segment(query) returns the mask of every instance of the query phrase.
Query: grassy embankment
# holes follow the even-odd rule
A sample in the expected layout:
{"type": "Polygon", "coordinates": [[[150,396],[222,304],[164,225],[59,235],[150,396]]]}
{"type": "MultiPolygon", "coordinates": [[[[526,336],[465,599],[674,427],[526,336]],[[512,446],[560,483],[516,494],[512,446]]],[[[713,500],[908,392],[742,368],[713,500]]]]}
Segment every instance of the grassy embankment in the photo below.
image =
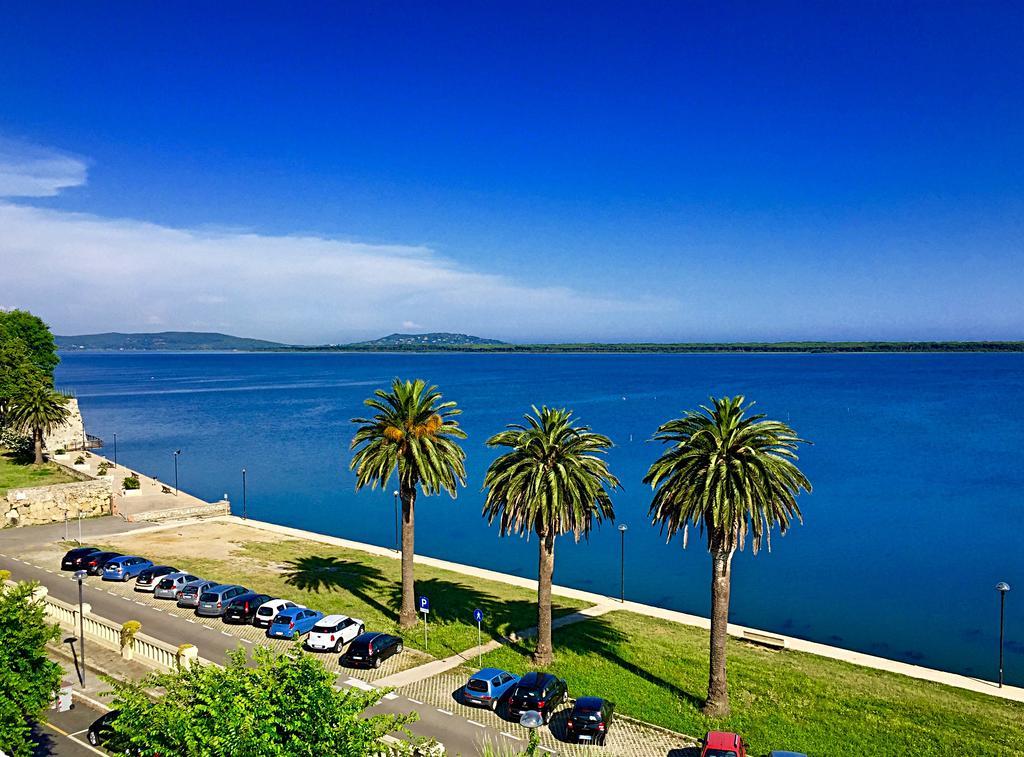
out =
{"type": "MultiPolygon", "coordinates": [[[[1024,705],[798,652],[765,650],[736,641],[730,641],[729,674],[733,716],[713,722],[698,711],[707,687],[708,633],[703,630],[625,612],[616,612],[555,631],[556,660],[550,670],[567,680],[571,694],[604,696],[616,702],[620,713],[698,737],[713,728],[740,732],[753,748],[751,754],[762,755],[773,749],[787,749],[819,755],[860,757],[902,755],[1024,755],[1024,705]]],[[[484,656],[483,663],[522,673],[533,668],[525,647],[503,648],[484,656]]]]}
{"type": "Polygon", "coordinates": [[[0,497],[4,497],[9,489],[31,487],[72,482],[76,480],[53,463],[45,463],[39,466],[15,459],[13,453],[6,451],[0,451],[0,497]]]}
{"type": "MultiPolygon", "coordinates": [[[[159,541],[147,539],[143,544],[129,534],[108,546],[122,552],[130,550],[157,562],[225,583],[237,583],[266,594],[287,598],[326,613],[338,613],[364,619],[368,630],[397,631],[397,610],[400,600],[400,565],[399,560],[299,539],[242,542],[227,548],[210,549],[207,554],[218,553],[218,557],[191,557],[175,547],[179,537],[161,532],[159,541]]],[[[429,597],[431,604],[428,653],[442,658],[477,645],[477,628],[471,617],[475,607],[484,611],[483,641],[536,625],[535,592],[422,565],[416,565],[416,594],[429,597]]],[[[403,635],[408,647],[424,650],[422,625],[403,635]]],[[[556,596],[556,615],[565,614],[586,604],[556,596]]],[[[185,540],[192,538],[188,530],[182,530],[185,540]]]]}

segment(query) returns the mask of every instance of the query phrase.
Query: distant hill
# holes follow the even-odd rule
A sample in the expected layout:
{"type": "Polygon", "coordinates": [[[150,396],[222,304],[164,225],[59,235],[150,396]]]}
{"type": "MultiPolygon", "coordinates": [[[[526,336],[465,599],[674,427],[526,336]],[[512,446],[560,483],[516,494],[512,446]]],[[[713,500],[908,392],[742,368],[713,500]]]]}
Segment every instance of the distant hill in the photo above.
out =
{"type": "Polygon", "coordinates": [[[219,333],[188,332],[128,333],[109,333],[63,336],[57,334],[54,338],[60,350],[171,351],[188,351],[221,350],[228,351],[271,350],[285,348],[284,344],[263,340],[238,337],[219,333]]]}
{"type": "Polygon", "coordinates": [[[498,340],[483,338],[465,334],[442,332],[421,334],[410,334],[394,333],[382,338],[370,341],[355,343],[350,347],[373,348],[439,348],[446,348],[470,346],[498,346],[507,344],[498,340]]]}

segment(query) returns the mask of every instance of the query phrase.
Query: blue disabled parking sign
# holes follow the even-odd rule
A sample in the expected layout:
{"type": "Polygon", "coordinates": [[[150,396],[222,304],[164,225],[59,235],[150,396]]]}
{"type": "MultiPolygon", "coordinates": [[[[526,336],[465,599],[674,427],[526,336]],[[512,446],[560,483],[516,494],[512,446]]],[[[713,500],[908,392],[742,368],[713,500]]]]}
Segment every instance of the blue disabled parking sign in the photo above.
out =
{"type": "Polygon", "coordinates": [[[479,609],[475,609],[473,612],[473,618],[478,624],[482,622],[483,618],[483,612],[479,609]]]}
{"type": "Polygon", "coordinates": [[[419,610],[424,613],[430,613],[430,606],[429,599],[425,596],[421,596],[419,599],[419,610]]]}

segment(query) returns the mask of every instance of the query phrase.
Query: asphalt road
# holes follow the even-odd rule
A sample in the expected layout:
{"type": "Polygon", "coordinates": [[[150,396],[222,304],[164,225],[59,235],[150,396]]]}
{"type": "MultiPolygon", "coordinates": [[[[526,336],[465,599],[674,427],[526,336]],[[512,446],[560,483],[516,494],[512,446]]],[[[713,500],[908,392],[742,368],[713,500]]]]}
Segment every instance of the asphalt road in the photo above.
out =
{"type": "MultiPolygon", "coordinates": [[[[204,659],[222,663],[227,652],[243,645],[239,638],[161,611],[150,605],[107,593],[99,577],[88,577],[84,587],[84,601],[91,605],[93,613],[116,623],[137,620],[142,623],[146,634],[175,646],[187,642],[196,646],[204,659]]],[[[418,736],[436,739],[444,744],[448,754],[473,755],[480,753],[480,745],[486,741],[494,745],[521,746],[492,728],[479,726],[456,714],[416,703],[408,698],[392,694],[367,712],[373,714],[418,712],[419,720],[408,728],[418,736]]],[[[25,533],[35,528],[10,529],[0,533],[0,569],[10,570],[13,579],[36,581],[48,588],[49,595],[69,603],[78,604],[78,585],[69,572],[62,572],[56,562],[53,566],[33,565],[15,556],[30,547],[63,539],[64,531],[62,523],[58,529],[52,526],[40,527],[38,534],[25,533]]],[[[98,519],[93,536],[115,532],[117,519],[98,519]]],[[[346,675],[338,683],[345,686],[346,675]]],[[[127,524],[121,521],[122,531],[127,524]]]]}
{"type": "Polygon", "coordinates": [[[91,723],[101,716],[103,711],[77,699],[75,705],[71,710],[61,713],[54,710],[47,711],[47,722],[38,726],[34,731],[36,746],[33,752],[33,757],[53,756],[58,757],[93,757],[93,755],[107,755],[107,752],[93,748],[87,743],[85,732],[91,723]]]}

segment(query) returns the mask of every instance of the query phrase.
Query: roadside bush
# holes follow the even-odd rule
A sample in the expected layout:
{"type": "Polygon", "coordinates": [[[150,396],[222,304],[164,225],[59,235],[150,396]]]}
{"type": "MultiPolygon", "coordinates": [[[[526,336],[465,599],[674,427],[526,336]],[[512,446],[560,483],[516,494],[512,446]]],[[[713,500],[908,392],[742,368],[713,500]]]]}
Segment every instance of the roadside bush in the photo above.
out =
{"type": "Polygon", "coordinates": [[[35,600],[32,595],[37,585],[23,582],[11,587],[0,585],[0,752],[16,757],[28,757],[35,753],[31,733],[33,725],[44,718],[45,711],[59,688],[63,673],[61,667],[47,658],[46,643],[59,638],[59,627],[47,622],[42,602],[35,600]]]}
{"type": "Polygon", "coordinates": [[[137,490],[141,488],[141,484],[138,476],[133,474],[133,475],[124,477],[122,481],[122,487],[126,490],[137,490]]]}
{"type": "Polygon", "coordinates": [[[81,465],[86,463],[86,461],[84,457],[80,455],[75,459],[74,464],[77,465],[81,465]]]}
{"type": "Polygon", "coordinates": [[[121,628],[120,635],[120,643],[122,649],[129,648],[134,650],[135,642],[135,637],[142,627],[140,622],[132,620],[124,623],[121,628]]]}

